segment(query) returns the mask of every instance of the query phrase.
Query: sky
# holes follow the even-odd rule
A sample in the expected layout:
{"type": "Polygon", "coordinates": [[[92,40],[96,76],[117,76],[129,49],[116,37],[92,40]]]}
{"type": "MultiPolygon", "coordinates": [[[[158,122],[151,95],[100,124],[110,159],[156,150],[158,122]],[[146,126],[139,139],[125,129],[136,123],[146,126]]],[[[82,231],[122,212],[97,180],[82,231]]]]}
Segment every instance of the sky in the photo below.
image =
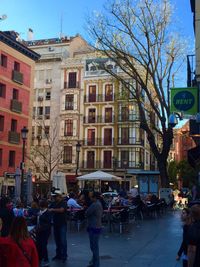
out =
{"type": "MultiPolygon", "coordinates": [[[[63,35],[72,36],[78,33],[82,35],[83,37],[86,36],[85,29],[85,25],[86,17],[95,10],[99,11],[102,10],[104,4],[110,0],[0,0],[0,15],[7,14],[7,19],[0,22],[0,30],[14,30],[20,33],[22,39],[27,39],[27,32],[30,27],[34,33],[34,39],[43,39],[56,37],[60,37],[61,27],[63,35]],[[62,22],[62,27],[61,26],[61,20],[62,22]]],[[[190,0],[171,0],[175,10],[175,20],[178,28],[187,35],[193,38],[192,17],[190,6],[190,0]]]]}

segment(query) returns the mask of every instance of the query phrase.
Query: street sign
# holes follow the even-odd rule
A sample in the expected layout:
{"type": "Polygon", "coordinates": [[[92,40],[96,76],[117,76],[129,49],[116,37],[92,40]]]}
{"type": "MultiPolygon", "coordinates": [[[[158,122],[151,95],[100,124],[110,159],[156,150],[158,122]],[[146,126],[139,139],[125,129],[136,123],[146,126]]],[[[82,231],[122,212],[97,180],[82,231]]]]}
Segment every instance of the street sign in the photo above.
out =
{"type": "Polygon", "coordinates": [[[192,115],[196,115],[198,112],[198,88],[194,87],[192,88],[171,88],[170,111],[171,112],[182,112],[185,114],[192,115]]]}

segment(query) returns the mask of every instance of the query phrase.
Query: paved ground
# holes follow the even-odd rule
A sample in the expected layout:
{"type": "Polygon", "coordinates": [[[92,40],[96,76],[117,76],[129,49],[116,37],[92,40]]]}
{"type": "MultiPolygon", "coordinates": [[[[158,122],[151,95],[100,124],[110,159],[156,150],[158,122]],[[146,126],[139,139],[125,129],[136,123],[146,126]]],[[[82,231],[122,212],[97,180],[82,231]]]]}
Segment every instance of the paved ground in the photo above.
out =
{"type": "MultiPolygon", "coordinates": [[[[107,229],[104,229],[100,242],[101,267],[159,267],[171,267],[182,266],[180,262],[175,261],[176,254],[181,241],[182,232],[180,218],[180,211],[173,212],[169,211],[159,219],[146,219],[142,221],[137,221],[122,234],[120,235],[117,231],[113,233],[109,233],[107,229]]],[[[66,263],[55,262],[51,262],[51,267],[86,267],[91,256],[87,234],[83,228],[79,233],[74,228],[68,231],[68,253],[69,257],[66,263]]],[[[49,245],[49,253],[51,259],[55,254],[55,247],[52,239],[49,245]]]]}

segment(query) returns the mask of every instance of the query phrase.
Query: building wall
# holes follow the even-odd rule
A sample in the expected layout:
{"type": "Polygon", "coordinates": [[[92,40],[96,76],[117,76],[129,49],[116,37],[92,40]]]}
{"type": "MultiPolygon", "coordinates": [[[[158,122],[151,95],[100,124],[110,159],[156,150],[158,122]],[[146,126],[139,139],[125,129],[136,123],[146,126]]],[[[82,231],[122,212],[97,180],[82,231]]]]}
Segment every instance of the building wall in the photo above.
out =
{"type": "MultiPolygon", "coordinates": [[[[30,113],[32,110],[31,105],[31,95],[32,93],[33,79],[34,61],[17,50],[9,46],[4,43],[0,42],[0,54],[7,56],[7,67],[0,66],[0,83],[5,84],[6,86],[6,93],[5,98],[0,97],[0,115],[4,116],[4,128],[3,132],[0,132],[0,149],[2,149],[2,164],[0,167],[0,176],[4,176],[4,172],[14,173],[17,167],[19,166],[22,159],[22,142],[20,133],[22,128],[25,126],[30,130],[30,113]],[[17,89],[19,93],[18,101],[22,103],[22,108],[21,112],[14,112],[11,108],[12,93],[13,88],[17,89]],[[12,72],[14,68],[14,61],[20,63],[20,71],[23,75],[23,84],[19,84],[12,79],[12,72]],[[18,133],[18,140],[17,144],[13,143],[8,139],[9,133],[11,129],[11,120],[13,119],[17,121],[17,126],[16,133],[18,133]],[[15,151],[15,163],[13,167],[9,167],[8,164],[9,151],[15,151]]],[[[27,154],[30,147],[30,138],[28,138],[27,143],[27,154]]]]}

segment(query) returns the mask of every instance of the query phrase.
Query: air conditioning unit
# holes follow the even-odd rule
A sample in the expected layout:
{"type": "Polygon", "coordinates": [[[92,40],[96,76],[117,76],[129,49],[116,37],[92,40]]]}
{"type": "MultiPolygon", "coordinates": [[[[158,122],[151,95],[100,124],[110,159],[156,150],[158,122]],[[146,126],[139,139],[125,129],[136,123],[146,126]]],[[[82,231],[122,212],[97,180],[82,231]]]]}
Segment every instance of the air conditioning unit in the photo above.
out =
{"type": "Polygon", "coordinates": [[[39,96],[38,99],[38,101],[43,101],[43,97],[39,96]]]}
{"type": "Polygon", "coordinates": [[[54,50],[54,48],[52,47],[48,47],[49,52],[53,52],[54,50]]]}
{"type": "Polygon", "coordinates": [[[51,84],[52,83],[52,79],[46,79],[46,84],[51,84]]]}

